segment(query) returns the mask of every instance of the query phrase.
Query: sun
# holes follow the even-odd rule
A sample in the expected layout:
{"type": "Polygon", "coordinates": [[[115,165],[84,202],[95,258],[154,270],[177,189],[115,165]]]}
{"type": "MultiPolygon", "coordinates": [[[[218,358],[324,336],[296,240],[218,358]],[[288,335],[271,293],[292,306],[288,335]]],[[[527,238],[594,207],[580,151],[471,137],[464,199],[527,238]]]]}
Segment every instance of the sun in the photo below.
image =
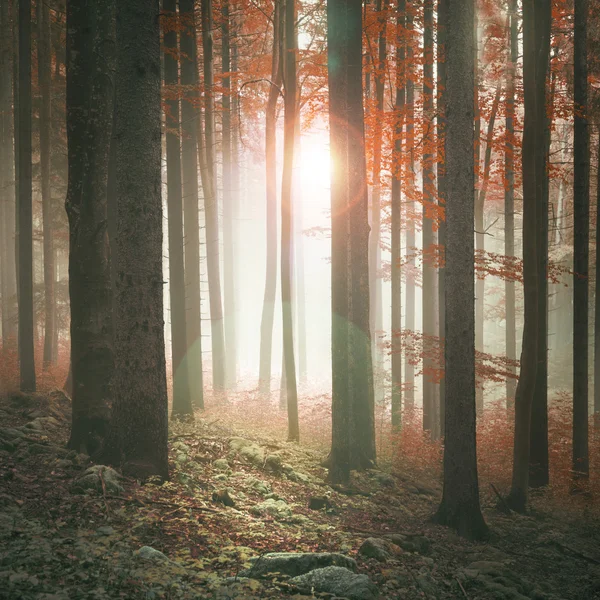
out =
{"type": "Polygon", "coordinates": [[[319,130],[317,131],[310,131],[302,135],[301,142],[301,153],[299,164],[300,176],[302,180],[302,186],[306,193],[322,193],[330,188],[331,168],[331,163],[329,147],[329,137],[326,131],[319,130]]]}

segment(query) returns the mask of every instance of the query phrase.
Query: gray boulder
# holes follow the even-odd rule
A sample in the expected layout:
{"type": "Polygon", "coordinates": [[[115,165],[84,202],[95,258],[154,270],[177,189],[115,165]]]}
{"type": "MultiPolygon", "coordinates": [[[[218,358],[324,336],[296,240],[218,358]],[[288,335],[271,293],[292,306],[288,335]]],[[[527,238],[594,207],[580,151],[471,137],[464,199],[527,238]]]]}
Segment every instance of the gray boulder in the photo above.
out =
{"type": "Polygon", "coordinates": [[[166,562],[170,559],[163,553],[149,546],[143,546],[138,550],[134,553],[135,557],[146,560],[149,560],[157,562],[166,562]]]}
{"type": "Polygon", "coordinates": [[[315,569],[303,575],[297,576],[290,580],[291,584],[295,585],[301,590],[309,593],[313,590],[319,593],[327,593],[346,598],[349,600],[373,600],[377,598],[379,593],[378,589],[368,576],[356,574],[345,568],[337,566],[331,566],[323,568],[315,569]]]}
{"type": "Polygon", "coordinates": [[[251,567],[239,573],[239,576],[245,577],[260,578],[270,574],[278,573],[294,577],[305,574],[316,569],[321,569],[325,567],[343,567],[346,573],[356,572],[357,568],[355,560],[342,554],[332,553],[310,553],[270,553],[250,559],[251,567]]]}
{"type": "Polygon", "coordinates": [[[431,544],[430,540],[425,536],[419,535],[389,534],[384,537],[389,540],[394,544],[401,547],[404,550],[408,552],[416,552],[420,554],[426,554],[429,552],[431,544]]]}
{"type": "Polygon", "coordinates": [[[372,537],[365,540],[359,549],[359,554],[367,558],[375,559],[381,562],[384,562],[390,558],[389,545],[391,544],[386,540],[372,537]]]}
{"type": "Polygon", "coordinates": [[[284,519],[289,518],[293,515],[291,509],[284,500],[276,500],[272,498],[268,498],[263,502],[256,505],[249,510],[256,516],[271,516],[277,519],[284,519]]]}
{"type": "Polygon", "coordinates": [[[74,481],[72,485],[72,491],[77,492],[84,492],[88,490],[93,490],[98,492],[102,492],[102,482],[103,480],[108,494],[117,495],[121,494],[124,490],[120,483],[120,475],[113,469],[103,465],[94,465],[86,470],[83,475],[74,481]]]}

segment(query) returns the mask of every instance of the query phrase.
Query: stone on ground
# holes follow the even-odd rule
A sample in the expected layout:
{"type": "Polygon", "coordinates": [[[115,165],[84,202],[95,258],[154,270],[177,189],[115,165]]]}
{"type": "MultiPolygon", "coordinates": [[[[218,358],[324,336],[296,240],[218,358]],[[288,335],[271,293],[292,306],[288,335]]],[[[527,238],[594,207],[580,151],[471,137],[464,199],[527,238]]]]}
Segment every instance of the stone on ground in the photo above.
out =
{"type": "Polygon", "coordinates": [[[316,569],[321,569],[325,567],[343,567],[345,572],[351,574],[358,569],[355,560],[342,554],[332,553],[310,553],[270,553],[250,559],[251,567],[239,573],[240,576],[246,577],[259,578],[269,574],[278,573],[294,577],[305,574],[316,569]]]}
{"type": "Polygon", "coordinates": [[[290,583],[296,585],[299,589],[309,592],[313,590],[319,593],[327,593],[346,598],[349,600],[375,600],[378,596],[378,589],[368,576],[356,574],[345,568],[337,566],[330,566],[323,568],[315,569],[303,575],[298,576],[290,580],[290,583]]]}
{"type": "Polygon", "coordinates": [[[83,475],[74,481],[72,485],[72,491],[79,491],[84,492],[88,490],[93,490],[99,492],[103,492],[102,481],[104,481],[107,493],[113,495],[120,495],[124,490],[120,483],[120,475],[113,469],[103,465],[94,465],[86,470],[83,475]]]}

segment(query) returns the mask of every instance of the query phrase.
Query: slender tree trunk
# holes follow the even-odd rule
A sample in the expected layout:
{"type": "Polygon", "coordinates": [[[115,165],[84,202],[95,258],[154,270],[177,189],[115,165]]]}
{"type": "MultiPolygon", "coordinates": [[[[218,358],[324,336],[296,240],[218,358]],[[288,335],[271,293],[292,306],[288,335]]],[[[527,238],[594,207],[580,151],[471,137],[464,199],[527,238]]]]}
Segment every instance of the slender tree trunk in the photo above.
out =
{"type": "Polygon", "coordinates": [[[350,250],[349,188],[347,178],[348,168],[348,16],[349,4],[343,0],[327,0],[327,43],[329,99],[330,144],[332,159],[331,190],[331,205],[332,233],[331,237],[332,353],[332,440],[328,479],[334,483],[348,483],[350,476],[350,455],[352,407],[350,392],[349,338],[350,250]]]}
{"type": "MultiPolygon", "coordinates": [[[[414,23],[412,0],[406,0],[407,68],[406,99],[407,108],[406,125],[406,151],[409,155],[409,162],[407,176],[407,205],[414,207],[416,198],[415,181],[415,140],[414,127],[415,115],[414,92],[414,49],[413,45],[414,23]]],[[[415,295],[415,282],[414,275],[416,271],[415,248],[416,242],[414,218],[410,215],[406,235],[406,251],[409,257],[407,261],[405,327],[410,332],[415,331],[415,314],[416,308],[415,295]]],[[[415,383],[414,368],[407,356],[405,363],[405,380],[406,384],[405,405],[407,410],[413,410],[415,396],[414,389],[415,383]]]]}
{"type": "MultiPolygon", "coordinates": [[[[193,103],[198,97],[197,89],[187,92],[182,103],[182,176],[185,251],[184,262],[186,295],[187,359],[190,393],[193,405],[200,409],[204,408],[200,278],[200,240],[198,172],[198,142],[197,129],[195,121],[201,118],[200,109],[193,103]]],[[[179,11],[187,26],[180,34],[181,62],[181,85],[195,88],[198,83],[196,31],[194,0],[179,0],[179,11]]]]}
{"type": "Polygon", "coordinates": [[[288,415],[288,440],[299,441],[298,405],[293,335],[292,298],[292,234],[293,228],[292,183],[297,103],[295,28],[295,0],[285,0],[285,44],[284,77],[285,92],[284,101],[284,161],[282,179],[281,212],[282,229],[281,234],[281,272],[283,327],[283,346],[286,380],[286,388],[288,415]]]}
{"type": "Polygon", "coordinates": [[[575,0],[574,35],[574,104],[575,108],[574,133],[574,230],[573,267],[574,273],[573,294],[573,470],[576,479],[587,479],[589,472],[588,430],[588,339],[589,269],[589,164],[590,160],[589,143],[588,114],[587,24],[589,14],[588,0],[575,0]]]}
{"type": "MultiPolygon", "coordinates": [[[[504,224],[505,232],[505,255],[512,258],[515,254],[514,215],[515,179],[514,163],[515,129],[515,87],[516,69],[518,54],[518,17],[517,0],[510,0],[509,10],[510,26],[509,36],[510,52],[507,69],[506,104],[506,115],[505,128],[506,132],[505,149],[505,206],[504,224]]],[[[506,337],[505,336],[506,355],[509,360],[516,360],[516,326],[515,309],[516,305],[514,281],[507,279],[505,283],[506,337]]],[[[514,406],[514,400],[516,387],[516,369],[511,366],[508,371],[515,376],[506,378],[506,387],[507,409],[511,410],[514,406]]]]}
{"type": "Polygon", "coordinates": [[[375,77],[375,85],[376,115],[373,133],[373,170],[372,175],[373,183],[371,197],[371,232],[369,240],[370,300],[370,327],[372,339],[372,349],[374,361],[375,385],[378,401],[383,398],[383,354],[380,347],[379,340],[381,335],[383,311],[382,302],[382,281],[380,276],[381,262],[381,173],[382,151],[382,123],[384,116],[384,104],[385,82],[387,59],[387,41],[386,37],[388,0],[377,0],[377,9],[380,29],[377,46],[378,50],[375,77]]]}
{"type": "Polygon", "coordinates": [[[235,300],[235,247],[235,239],[233,231],[233,206],[231,168],[231,79],[229,74],[231,70],[230,57],[230,33],[229,0],[223,0],[221,5],[222,57],[223,88],[222,101],[222,117],[223,193],[223,236],[224,258],[224,306],[225,318],[226,372],[227,387],[235,390],[237,378],[237,354],[235,300]]]}
{"type": "Polygon", "coordinates": [[[204,102],[205,118],[204,153],[206,164],[207,182],[203,181],[205,209],[207,257],[211,327],[213,386],[214,392],[224,394],[226,389],[225,372],[226,359],[222,301],[219,250],[219,225],[218,200],[216,182],[214,104],[213,27],[212,0],[201,0],[201,9],[204,81],[204,102]]]}
{"type": "Polygon", "coordinates": [[[124,474],[139,478],[155,475],[168,478],[168,415],[163,316],[161,167],[161,97],[159,0],[129,0],[117,3],[117,41],[116,116],[118,216],[117,288],[118,306],[115,354],[116,369],[113,385],[115,400],[109,449],[112,463],[122,467],[124,474]]]}
{"type": "MultiPolygon", "coordinates": [[[[448,15],[447,0],[438,0],[437,59],[437,144],[438,150],[437,157],[438,201],[440,212],[445,211],[446,188],[445,151],[446,109],[446,31],[448,15]]],[[[440,344],[444,344],[445,320],[445,269],[441,260],[438,270],[438,335],[440,344]]],[[[445,377],[442,377],[439,384],[439,424],[440,436],[444,437],[445,417],[445,377]]],[[[445,252],[446,238],[445,215],[440,221],[438,231],[438,246],[443,257],[445,252]]]]}
{"type": "Polygon", "coordinates": [[[49,7],[45,2],[38,2],[38,42],[37,46],[38,64],[38,80],[41,98],[40,113],[40,142],[41,188],[43,224],[43,242],[45,321],[43,363],[45,368],[56,361],[53,353],[53,344],[55,321],[54,277],[55,275],[52,221],[52,205],[50,179],[50,159],[51,101],[50,97],[51,89],[51,59],[49,7]]]}
{"type": "Polygon", "coordinates": [[[69,290],[71,311],[72,429],[68,447],[93,455],[101,451],[108,431],[111,401],[111,381],[114,366],[112,312],[112,295],[108,230],[108,170],[113,119],[114,79],[114,26],[115,0],[102,0],[92,6],[84,2],[69,2],[67,16],[67,124],[69,175],[66,208],[69,220],[69,290]]]}
{"type": "MultiPolygon", "coordinates": [[[[180,101],[176,98],[167,100],[168,112],[166,122],[167,192],[168,220],[169,274],[173,393],[172,418],[179,418],[193,414],[189,385],[186,330],[186,299],[184,264],[183,213],[181,166],[180,121],[180,101]]],[[[177,29],[170,27],[164,34],[164,85],[171,95],[179,92],[174,89],[179,85],[178,62],[176,55],[177,45],[177,29]]],[[[177,18],[177,0],[163,0],[163,10],[172,20],[177,18]]]]}
{"type": "MultiPolygon", "coordinates": [[[[422,297],[422,329],[424,336],[424,350],[435,333],[435,269],[426,257],[428,252],[435,243],[432,214],[434,209],[435,183],[433,146],[434,125],[433,72],[433,0],[424,0],[424,39],[423,90],[423,161],[422,165],[423,209],[423,219],[422,242],[423,258],[422,262],[423,274],[422,297]]],[[[423,361],[423,429],[429,431],[434,438],[434,429],[435,396],[436,388],[430,374],[434,365],[429,353],[425,353],[423,361]]]]}
{"type": "Polygon", "coordinates": [[[18,114],[19,129],[18,168],[18,224],[19,236],[18,245],[19,263],[18,267],[19,289],[19,340],[20,386],[22,391],[30,392],[36,390],[36,378],[34,356],[33,274],[32,205],[32,125],[31,102],[31,0],[19,0],[18,44],[19,48],[19,91],[18,114]]]}
{"type": "Polygon", "coordinates": [[[445,141],[447,193],[446,218],[447,237],[446,252],[446,302],[445,355],[446,392],[444,472],[443,497],[435,518],[440,523],[455,528],[461,536],[479,540],[487,535],[487,528],[480,510],[476,452],[475,357],[474,247],[473,232],[474,204],[474,121],[473,86],[474,82],[473,27],[474,0],[448,0],[447,42],[446,51],[447,79],[446,92],[447,128],[445,141]]]}
{"type": "Polygon", "coordinates": [[[538,169],[539,153],[543,151],[545,144],[544,126],[539,121],[538,105],[545,103],[542,87],[537,85],[537,78],[541,76],[545,82],[546,72],[540,73],[536,53],[538,36],[549,35],[550,21],[550,0],[525,0],[523,4],[524,105],[525,109],[523,141],[523,255],[525,318],[522,347],[520,375],[515,394],[515,424],[513,470],[511,490],[508,499],[510,506],[517,511],[524,512],[527,505],[529,481],[530,431],[531,414],[537,374],[538,352],[538,296],[539,292],[538,271],[538,251],[539,211],[543,188],[538,169]]]}
{"type": "MultiPolygon", "coordinates": [[[[294,204],[294,258],[295,274],[294,278],[296,305],[296,332],[299,379],[300,385],[305,385],[307,378],[307,343],[306,320],[306,293],[304,259],[303,228],[303,203],[304,199],[302,187],[302,176],[295,179],[294,188],[295,196],[297,200],[294,204]]],[[[300,163],[302,154],[301,141],[301,111],[299,106],[298,109],[295,138],[296,148],[296,163],[300,163]]],[[[296,27],[296,46],[298,37],[296,27]]]]}
{"type": "Polygon", "coordinates": [[[282,74],[281,55],[281,35],[282,19],[281,0],[276,0],[274,4],[273,27],[273,39],[271,73],[271,81],[269,88],[265,117],[266,121],[265,128],[266,202],[266,242],[267,246],[266,259],[266,275],[261,324],[259,380],[259,391],[264,395],[268,395],[270,391],[271,379],[273,326],[277,279],[277,192],[276,141],[277,103],[281,90],[282,74]]]}
{"type": "MultiPolygon", "coordinates": [[[[595,319],[594,324],[594,411],[597,419],[600,412],[600,256],[598,243],[600,239],[600,218],[596,217],[596,236],[595,243],[596,253],[595,276],[595,296],[594,315],[595,319]]],[[[598,146],[597,187],[597,215],[600,215],[600,129],[599,127],[598,146]]]]}
{"type": "Polygon", "coordinates": [[[402,311],[401,292],[402,279],[401,274],[401,234],[402,218],[401,211],[402,155],[403,127],[405,104],[405,66],[406,51],[404,35],[406,4],[406,0],[398,0],[397,7],[396,34],[396,79],[395,110],[395,139],[392,162],[391,217],[391,263],[392,267],[391,296],[391,375],[392,379],[391,402],[391,415],[392,427],[395,431],[399,431],[402,421],[402,322],[401,315],[402,311]]]}

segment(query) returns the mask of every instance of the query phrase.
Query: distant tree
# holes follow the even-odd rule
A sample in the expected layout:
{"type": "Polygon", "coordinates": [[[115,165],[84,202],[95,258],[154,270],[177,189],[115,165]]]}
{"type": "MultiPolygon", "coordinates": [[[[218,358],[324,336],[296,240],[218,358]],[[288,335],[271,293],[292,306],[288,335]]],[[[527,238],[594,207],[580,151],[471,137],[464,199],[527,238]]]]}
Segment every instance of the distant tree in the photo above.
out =
{"type": "Polygon", "coordinates": [[[177,0],[163,0],[163,11],[171,20],[164,33],[164,83],[169,95],[167,102],[166,142],[169,269],[169,278],[172,360],[173,398],[172,417],[176,418],[193,416],[188,374],[186,316],[186,295],[184,263],[183,212],[181,163],[180,104],[177,94],[179,82],[177,51],[177,0]]]}
{"type": "Polygon", "coordinates": [[[125,474],[140,478],[155,475],[168,478],[168,408],[164,340],[162,254],[161,158],[161,96],[159,0],[129,0],[117,3],[116,37],[117,41],[116,105],[115,138],[117,142],[117,168],[118,216],[116,281],[118,306],[115,348],[114,407],[106,456],[111,463],[122,467],[125,474]]]}
{"type": "Polygon", "coordinates": [[[447,123],[445,145],[446,167],[446,214],[445,363],[446,392],[444,466],[444,483],[442,500],[435,517],[436,522],[455,528],[461,536],[479,540],[487,535],[487,528],[480,509],[476,451],[474,269],[474,244],[473,227],[475,194],[474,185],[474,105],[473,101],[474,57],[472,50],[474,42],[474,0],[447,0],[446,43],[446,107],[447,123]]]}
{"type": "Polygon", "coordinates": [[[546,136],[538,108],[545,105],[545,86],[540,83],[538,77],[545,83],[546,73],[535,50],[546,45],[541,40],[550,35],[551,9],[549,0],[526,0],[523,4],[523,39],[524,123],[522,148],[523,192],[523,256],[524,308],[524,326],[519,378],[515,395],[515,427],[512,483],[508,503],[516,511],[525,512],[527,503],[529,482],[530,429],[532,406],[537,376],[538,356],[539,299],[538,262],[538,241],[543,185],[539,166],[540,154],[545,155],[546,136]]]}
{"type": "Polygon", "coordinates": [[[69,174],[66,207],[69,220],[69,289],[71,313],[72,424],[69,447],[92,455],[101,450],[107,432],[110,415],[113,360],[112,294],[107,214],[108,196],[108,170],[113,116],[114,72],[114,0],[103,0],[93,4],[80,0],[71,0],[67,6],[67,127],[69,174]]]}
{"type": "Polygon", "coordinates": [[[196,101],[199,95],[197,89],[193,89],[198,85],[198,75],[196,25],[194,9],[194,0],[179,0],[179,10],[184,26],[180,34],[181,85],[193,88],[185,93],[181,107],[182,125],[182,139],[181,143],[182,157],[182,181],[184,224],[185,254],[186,323],[187,359],[190,393],[193,405],[198,408],[204,408],[202,342],[200,274],[200,238],[199,215],[198,158],[198,131],[197,122],[201,117],[196,101]]]}
{"type": "Polygon", "coordinates": [[[36,390],[36,380],[34,356],[33,268],[32,161],[32,109],[31,76],[31,0],[20,0],[18,7],[18,101],[17,106],[19,142],[16,155],[18,184],[18,282],[18,290],[19,294],[18,305],[19,325],[18,330],[20,377],[20,389],[29,392],[36,390]]]}
{"type": "Polygon", "coordinates": [[[573,212],[574,212],[573,285],[573,471],[575,479],[589,477],[588,427],[588,333],[589,275],[589,194],[590,164],[588,113],[587,24],[589,16],[589,5],[587,0],[575,0],[574,29],[574,185],[573,212]]]}
{"type": "Polygon", "coordinates": [[[39,121],[42,210],[43,236],[44,304],[45,308],[44,315],[45,322],[44,337],[43,364],[45,368],[55,362],[54,350],[55,308],[55,273],[54,256],[52,200],[50,180],[51,169],[51,57],[49,5],[45,2],[38,2],[37,8],[38,30],[37,54],[38,60],[38,81],[41,99],[39,121]]]}

